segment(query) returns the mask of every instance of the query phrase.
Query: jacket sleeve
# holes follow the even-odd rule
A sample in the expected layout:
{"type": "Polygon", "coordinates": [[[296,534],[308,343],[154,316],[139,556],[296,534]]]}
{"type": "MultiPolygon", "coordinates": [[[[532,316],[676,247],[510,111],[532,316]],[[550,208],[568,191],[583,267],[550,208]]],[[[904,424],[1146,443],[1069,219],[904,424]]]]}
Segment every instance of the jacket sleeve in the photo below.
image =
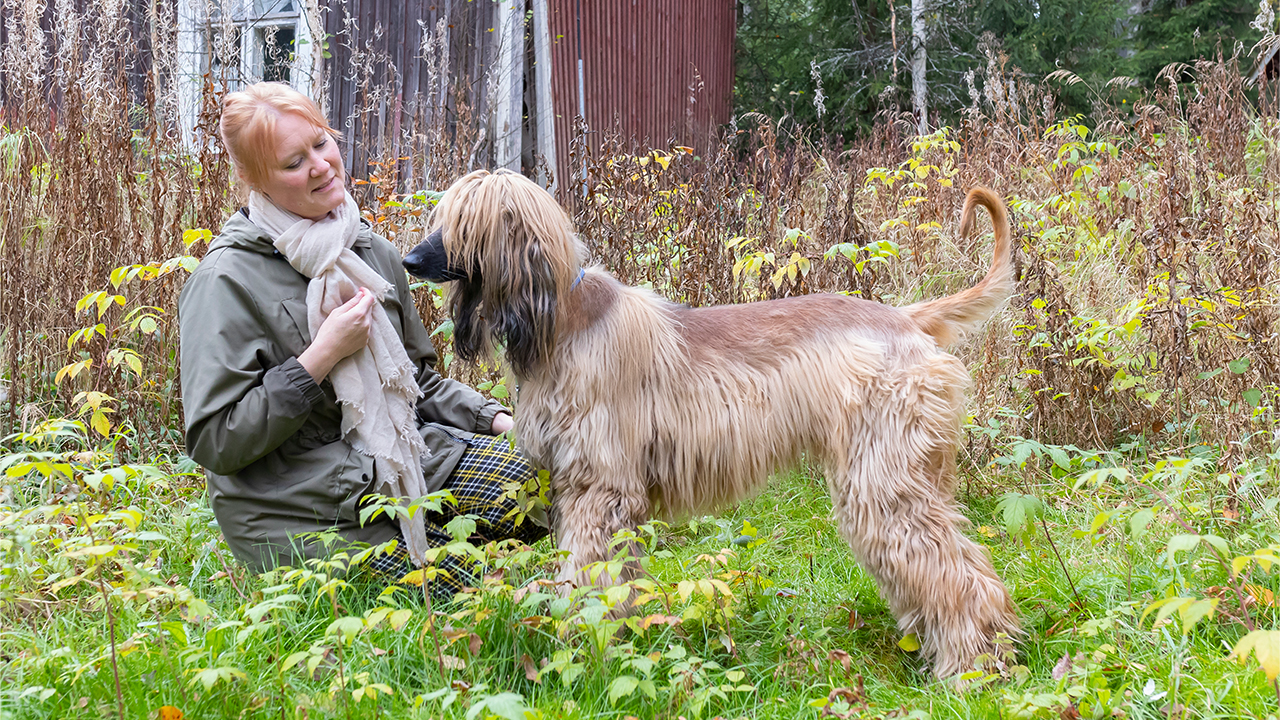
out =
{"type": "Polygon", "coordinates": [[[186,426],[187,454],[203,467],[219,475],[232,475],[274,450],[301,427],[315,405],[323,400],[324,393],[294,356],[273,367],[267,367],[269,355],[265,321],[248,291],[231,277],[214,272],[198,272],[189,278],[179,301],[181,382],[186,426]]]}
{"type": "Polygon", "coordinates": [[[424,394],[417,402],[418,416],[425,422],[435,422],[475,433],[490,434],[494,417],[506,409],[498,402],[486,399],[477,391],[463,383],[439,375],[433,370],[438,359],[429,335],[418,313],[404,273],[396,273],[395,286],[402,309],[405,347],[410,358],[418,368],[418,383],[424,394]]]}

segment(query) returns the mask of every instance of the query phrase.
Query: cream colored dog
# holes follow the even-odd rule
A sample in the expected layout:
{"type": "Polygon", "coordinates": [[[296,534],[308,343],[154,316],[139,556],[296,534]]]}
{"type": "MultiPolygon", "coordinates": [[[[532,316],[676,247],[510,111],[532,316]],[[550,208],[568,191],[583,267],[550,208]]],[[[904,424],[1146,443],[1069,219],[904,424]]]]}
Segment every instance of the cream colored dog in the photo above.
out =
{"type": "Polygon", "coordinates": [[[861,564],[875,577],[903,632],[916,633],[940,678],[970,669],[979,654],[999,652],[997,633],[1018,634],[1018,622],[1007,593],[984,551],[957,530],[963,518],[954,508],[954,463],[969,376],[961,361],[940,349],[999,309],[1013,287],[1009,222],[1002,200],[985,188],[968,193],[961,232],[971,229],[979,204],[989,210],[995,230],[994,264],[977,286],[950,297],[900,308],[839,295],[811,295],[741,305],[691,308],[668,302],[648,290],[623,285],[601,268],[583,268],[585,252],[567,215],[547,192],[517,173],[476,171],[455,182],[438,204],[436,231],[404,260],[411,273],[437,280],[456,279],[450,298],[457,354],[464,359],[485,358],[500,343],[520,385],[515,430],[526,454],[551,473],[554,494],[553,523],[559,546],[570,553],[561,578],[579,580],[584,565],[610,559],[610,538],[657,515],[670,518],[715,511],[761,491],[769,477],[806,459],[823,469],[832,498],[836,523],[861,564]]]}

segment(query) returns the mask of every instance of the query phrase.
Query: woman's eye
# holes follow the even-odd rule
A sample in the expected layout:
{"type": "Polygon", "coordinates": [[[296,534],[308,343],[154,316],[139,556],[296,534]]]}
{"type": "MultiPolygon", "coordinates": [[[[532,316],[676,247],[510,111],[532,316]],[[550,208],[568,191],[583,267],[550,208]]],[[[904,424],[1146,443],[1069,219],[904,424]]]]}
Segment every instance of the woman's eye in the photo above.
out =
{"type": "Polygon", "coordinates": [[[327,138],[322,137],[316,144],[314,147],[318,149],[324,146],[328,142],[327,138]]]}

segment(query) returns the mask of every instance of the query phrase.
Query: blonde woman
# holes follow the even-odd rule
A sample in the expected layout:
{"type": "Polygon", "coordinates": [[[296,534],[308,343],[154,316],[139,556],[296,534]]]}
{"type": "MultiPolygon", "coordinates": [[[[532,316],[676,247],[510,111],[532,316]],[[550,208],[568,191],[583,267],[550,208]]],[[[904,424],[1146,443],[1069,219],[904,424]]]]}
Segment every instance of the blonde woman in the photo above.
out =
{"type": "MultiPolygon", "coordinates": [[[[377,544],[399,537],[397,552],[374,560],[375,568],[391,573],[406,571],[451,538],[442,528],[454,513],[477,515],[476,534],[489,541],[515,537],[530,543],[546,534],[544,518],[526,519],[518,526],[502,484],[534,477],[528,462],[497,435],[511,428],[513,419],[501,405],[434,371],[437,357],[412,300],[398,250],[368,227],[348,191],[337,135],[312,101],[284,84],[260,83],[225,97],[220,130],[240,182],[249,189],[247,206],[231,216],[186,284],[179,302],[182,384],[188,454],[207,470],[209,501],[232,553],[256,572],[327,553],[314,534],[329,531],[346,540],[377,544]],[[409,520],[383,517],[361,524],[361,502],[371,493],[412,499],[440,489],[449,489],[459,502],[442,513],[421,513],[409,520]]],[[[440,588],[459,586],[466,573],[445,558],[454,581],[440,588]]]]}

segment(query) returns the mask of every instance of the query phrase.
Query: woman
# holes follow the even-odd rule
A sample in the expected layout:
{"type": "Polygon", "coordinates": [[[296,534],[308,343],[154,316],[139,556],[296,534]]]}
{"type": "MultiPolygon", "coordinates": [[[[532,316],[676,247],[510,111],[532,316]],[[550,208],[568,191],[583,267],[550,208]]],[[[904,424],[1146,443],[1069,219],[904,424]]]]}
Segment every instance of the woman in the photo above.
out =
{"type": "Polygon", "coordinates": [[[249,190],[248,206],[231,216],[186,284],[179,301],[182,382],[188,454],[207,470],[210,503],[233,554],[257,572],[329,552],[314,534],[333,530],[345,540],[376,544],[401,537],[395,554],[374,560],[377,568],[393,573],[423,562],[430,549],[452,540],[442,527],[451,514],[475,514],[478,535],[491,540],[516,537],[529,543],[546,534],[545,523],[523,522],[517,526],[502,484],[534,477],[528,462],[497,435],[511,429],[512,418],[501,405],[433,371],[437,357],[411,297],[398,251],[365,223],[346,188],[344,168],[334,132],[312,101],[284,84],[261,83],[225,97],[221,133],[239,179],[249,190]],[[369,493],[413,498],[441,489],[451,490],[458,505],[396,521],[387,514],[361,524],[361,502],[369,493]]]}

